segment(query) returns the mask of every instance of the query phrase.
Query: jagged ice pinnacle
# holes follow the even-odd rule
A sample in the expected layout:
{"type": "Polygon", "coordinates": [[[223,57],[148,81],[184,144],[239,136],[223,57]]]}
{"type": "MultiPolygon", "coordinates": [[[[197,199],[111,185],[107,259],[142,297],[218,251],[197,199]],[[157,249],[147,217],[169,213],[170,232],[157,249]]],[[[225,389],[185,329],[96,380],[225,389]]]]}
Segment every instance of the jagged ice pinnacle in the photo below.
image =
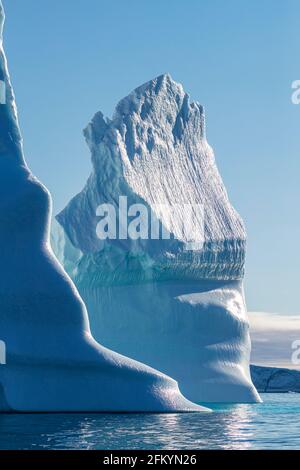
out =
{"type": "Polygon", "coordinates": [[[57,217],[64,231],[57,227],[53,228],[53,245],[88,306],[92,331],[104,344],[161,370],[176,378],[185,394],[194,401],[240,401],[249,402],[259,400],[249,374],[250,336],[242,283],[244,271],[246,233],[242,220],[232,206],[216,166],[213,152],[206,139],[204,112],[201,105],[191,102],[181,86],[168,75],[162,75],[139,87],[119,102],[112,119],[106,119],[98,111],[84,132],[91,153],[93,169],[84,188],[57,217]],[[151,237],[151,224],[147,226],[148,236],[138,238],[122,237],[99,239],[97,228],[99,221],[99,205],[113,205],[120,226],[119,199],[126,196],[130,209],[142,204],[160,222],[165,232],[171,234],[168,239],[151,237]],[[203,243],[190,249],[200,233],[203,243]],[[195,207],[192,217],[187,217],[187,207],[195,207]],[[180,229],[187,224],[191,238],[180,229]]]}

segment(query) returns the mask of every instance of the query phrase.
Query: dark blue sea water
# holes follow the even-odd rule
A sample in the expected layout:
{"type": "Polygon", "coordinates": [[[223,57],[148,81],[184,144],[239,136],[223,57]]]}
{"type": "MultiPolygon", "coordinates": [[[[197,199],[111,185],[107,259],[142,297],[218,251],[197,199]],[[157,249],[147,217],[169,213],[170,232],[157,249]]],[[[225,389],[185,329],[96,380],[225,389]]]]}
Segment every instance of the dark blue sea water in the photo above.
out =
{"type": "Polygon", "coordinates": [[[0,449],[105,449],[109,450],[126,449],[285,449],[300,449],[300,394],[262,394],[264,404],[248,405],[217,405],[213,413],[195,414],[113,414],[56,414],[0,415],[0,449]]]}

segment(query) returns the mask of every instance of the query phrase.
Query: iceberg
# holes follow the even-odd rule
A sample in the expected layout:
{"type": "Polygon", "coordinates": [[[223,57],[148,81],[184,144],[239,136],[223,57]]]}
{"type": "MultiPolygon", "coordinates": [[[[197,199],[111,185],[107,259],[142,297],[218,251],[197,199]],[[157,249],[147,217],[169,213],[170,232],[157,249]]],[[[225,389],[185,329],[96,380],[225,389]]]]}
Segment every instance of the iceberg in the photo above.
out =
{"type": "Polygon", "coordinates": [[[85,138],[90,149],[93,169],[84,188],[57,216],[52,231],[54,249],[79,290],[88,308],[92,332],[97,340],[111,348],[158,369],[174,378],[185,396],[194,402],[258,402],[260,398],[251,380],[249,368],[250,344],[249,328],[242,281],[244,273],[246,235],[242,220],[230,203],[227,193],[217,169],[213,152],[206,139],[204,109],[199,103],[190,101],[181,84],[176,83],[167,73],[144,84],[119,102],[112,119],[106,119],[101,112],[97,113],[84,131],[85,138]]]}
{"type": "Polygon", "coordinates": [[[265,366],[251,365],[250,367],[252,379],[258,391],[265,393],[300,393],[300,371],[295,369],[284,368],[265,366]]]}
{"type": "Polygon", "coordinates": [[[91,335],[86,308],[74,285],[52,253],[49,240],[50,231],[51,199],[49,192],[30,172],[24,158],[14,96],[8,73],[2,40],[4,12],[0,1],[0,76],[1,90],[5,92],[0,107],[0,237],[1,255],[0,278],[0,343],[5,345],[5,364],[0,365],[0,412],[69,412],[74,411],[89,412],[151,412],[200,411],[207,409],[193,404],[184,398],[179,391],[176,381],[140,363],[113,352],[99,345],[91,335]]]}

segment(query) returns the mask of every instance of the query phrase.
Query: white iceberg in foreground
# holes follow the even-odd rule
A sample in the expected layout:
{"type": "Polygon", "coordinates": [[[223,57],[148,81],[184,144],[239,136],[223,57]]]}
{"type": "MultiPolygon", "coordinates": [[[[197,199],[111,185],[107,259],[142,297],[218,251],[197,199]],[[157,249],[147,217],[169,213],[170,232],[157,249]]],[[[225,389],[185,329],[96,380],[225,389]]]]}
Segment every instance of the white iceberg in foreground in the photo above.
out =
{"type": "MultiPolygon", "coordinates": [[[[6,344],[6,365],[0,365],[0,411],[153,411],[157,412],[182,411],[199,411],[204,409],[189,402],[181,395],[175,381],[156,371],[102,347],[91,336],[86,309],[76,289],[53,255],[49,245],[50,196],[47,190],[30,172],[24,160],[14,98],[7,70],[1,35],[0,62],[0,77],[2,89],[6,92],[6,102],[0,103],[0,239],[1,253],[0,276],[0,340],[6,344]]],[[[0,26],[2,31],[4,16],[0,1],[0,26]]]]}
{"type": "Polygon", "coordinates": [[[159,369],[177,380],[182,391],[191,400],[197,402],[256,402],[259,397],[251,381],[249,370],[250,336],[242,284],[245,252],[245,230],[241,219],[231,205],[216,166],[213,153],[206,140],[203,108],[197,103],[192,103],[180,84],[173,81],[169,75],[163,75],[138,88],[118,104],[112,120],[104,119],[102,113],[97,113],[85,131],[85,136],[91,151],[93,170],[84,188],[57,217],[64,231],[57,224],[53,230],[55,249],[76,284],[88,307],[93,335],[105,345],[159,369]],[[118,211],[126,198],[129,216],[143,215],[139,228],[141,236],[126,237],[125,232],[137,224],[134,218],[124,221],[124,211],[118,211]],[[171,236],[156,238],[152,231],[159,220],[161,233],[171,236]],[[100,230],[108,213],[107,226],[109,237],[105,240],[100,230]],[[112,208],[115,210],[117,220],[114,225],[112,208]]]}

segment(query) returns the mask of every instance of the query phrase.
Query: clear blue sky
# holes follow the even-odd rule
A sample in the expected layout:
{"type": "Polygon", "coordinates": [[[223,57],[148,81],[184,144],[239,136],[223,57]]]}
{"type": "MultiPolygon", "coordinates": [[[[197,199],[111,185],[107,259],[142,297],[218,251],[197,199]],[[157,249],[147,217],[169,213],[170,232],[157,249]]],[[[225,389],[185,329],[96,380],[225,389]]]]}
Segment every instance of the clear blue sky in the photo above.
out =
{"type": "Polygon", "coordinates": [[[291,82],[300,78],[299,32],[300,28],[300,4],[299,0],[44,0],[3,0],[7,17],[5,33],[6,49],[18,103],[27,159],[33,171],[52,191],[56,213],[83,185],[90,171],[89,153],[81,132],[96,110],[110,116],[117,101],[138,85],[167,71],[180,82],[193,98],[201,102],[206,107],[208,140],[215,150],[217,162],[232,201],[246,222],[248,233],[246,292],[249,310],[289,313],[299,313],[300,267],[299,241],[300,237],[299,203],[300,199],[300,107],[291,103],[291,82]]]}

